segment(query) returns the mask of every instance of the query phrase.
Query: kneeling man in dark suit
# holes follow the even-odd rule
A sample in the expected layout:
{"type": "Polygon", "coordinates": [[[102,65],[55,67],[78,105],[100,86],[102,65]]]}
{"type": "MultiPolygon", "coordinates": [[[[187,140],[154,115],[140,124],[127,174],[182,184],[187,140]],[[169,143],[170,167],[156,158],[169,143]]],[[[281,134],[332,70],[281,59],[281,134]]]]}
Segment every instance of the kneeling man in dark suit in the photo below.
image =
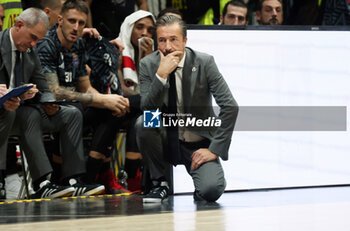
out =
{"type": "Polygon", "coordinates": [[[186,48],[187,37],[186,26],[184,22],[176,17],[167,15],[158,19],[156,26],[158,50],[142,59],[140,65],[140,76],[141,106],[144,111],[144,115],[138,119],[138,144],[148,166],[153,186],[150,192],[143,197],[143,202],[161,202],[169,193],[169,163],[173,165],[183,164],[193,179],[195,188],[194,197],[196,201],[204,200],[209,201],[215,201],[223,194],[226,184],[224,173],[219,158],[227,160],[233,130],[238,113],[238,106],[231,93],[223,77],[219,71],[212,56],[186,48]],[[162,126],[149,128],[146,120],[152,120],[158,117],[163,111],[162,126]],[[215,115],[212,103],[213,96],[220,110],[219,115],[215,115]],[[148,112],[153,114],[152,118],[146,118],[148,112]]]}

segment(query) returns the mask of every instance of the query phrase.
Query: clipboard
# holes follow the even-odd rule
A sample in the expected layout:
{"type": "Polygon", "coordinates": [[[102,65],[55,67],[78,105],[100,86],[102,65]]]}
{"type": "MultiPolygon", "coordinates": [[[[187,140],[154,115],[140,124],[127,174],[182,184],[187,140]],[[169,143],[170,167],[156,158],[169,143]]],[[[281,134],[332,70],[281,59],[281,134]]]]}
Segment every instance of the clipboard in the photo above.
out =
{"type": "Polygon", "coordinates": [[[14,88],[10,91],[1,97],[0,98],[0,108],[4,107],[3,106],[3,103],[10,99],[14,97],[17,97],[23,94],[33,87],[33,85],[24,85],[26,86],[22,86],[15,88],[14,88]]]}

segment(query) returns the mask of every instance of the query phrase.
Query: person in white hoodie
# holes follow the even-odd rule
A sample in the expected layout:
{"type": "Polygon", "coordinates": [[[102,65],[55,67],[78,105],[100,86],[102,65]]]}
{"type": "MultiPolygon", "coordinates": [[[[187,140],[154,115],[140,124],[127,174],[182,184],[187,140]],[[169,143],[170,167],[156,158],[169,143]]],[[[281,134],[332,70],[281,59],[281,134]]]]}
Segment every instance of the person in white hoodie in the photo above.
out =
{"type": "Polygon", "coordinates": [[[152,37],[154,33],[155,18],[152,13],[142,10],[140,10],[133,13],[126,17],[121,27],[119,37],[126,48],[122,52],[122,58],[119,75],[121,82],[124,95],[132,95],[139,94],[139,89],[138,66],[140,59],[153,52],[154,50],[154,43],[152,37]]]}

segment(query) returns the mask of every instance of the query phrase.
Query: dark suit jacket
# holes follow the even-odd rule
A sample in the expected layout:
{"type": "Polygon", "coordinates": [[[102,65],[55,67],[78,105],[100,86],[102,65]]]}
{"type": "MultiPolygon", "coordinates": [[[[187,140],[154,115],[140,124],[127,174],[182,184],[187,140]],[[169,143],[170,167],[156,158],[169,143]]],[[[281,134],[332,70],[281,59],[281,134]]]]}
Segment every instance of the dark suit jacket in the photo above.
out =
{"type": "MultiPolygon", "coordinates": [[[[212,105],[212,95],[220,108],[220,112],[217,118],[222,120],[221,127],[213,128],[193,129],[192,132],[207,138],[211,141],[209,148],[210,151],[218,155],[224,160],[228,160],[228,152],[235,123],[238,113],[238,106],[231,93],[223,77],[219,71],[212,56],[186,48],[186,57],[183,70],[182,85],[183,92],[184,112],[189,113],[198,118],[206,118],[215,116],[212,105]]],[[[141,109],[152,109],[163,108],[167,103],[169,83],[164,86],[156,76],[156,73],[159,66],[160,59],[159,50],[142,59],[140,65],[140,83],[141,109]]]]}
{"type": "MultiPolygon", "coordinates": [[[[23,73],[24,83],[31,83],[36,84],[40,92],[50,92],[46,79],[41,70],[41,65],[38,57],[36,53],[33,49],[29,49],[22,53],[23,69],[23,73]]],[[[0,84],[6,84],[9,88],[12,63],[12,52],[11,48],[10,35],[9,36],[10,29],[6,29],[5,31],[0,32],[1,43],[0,44],[0,84]]]]}

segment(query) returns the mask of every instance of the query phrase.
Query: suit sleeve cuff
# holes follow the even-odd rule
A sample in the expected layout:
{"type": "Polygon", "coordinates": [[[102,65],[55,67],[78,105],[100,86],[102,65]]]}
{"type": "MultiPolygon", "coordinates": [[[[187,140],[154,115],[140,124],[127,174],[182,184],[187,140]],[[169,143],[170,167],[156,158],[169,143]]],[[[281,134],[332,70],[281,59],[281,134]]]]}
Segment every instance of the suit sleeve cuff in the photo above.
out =
{"type": "Polygon", "coordinates": [[[167,79],[161,78],[157,73],[156,76],[161,82],[164,86],[166,85],[167,81],[167,79]]]}

